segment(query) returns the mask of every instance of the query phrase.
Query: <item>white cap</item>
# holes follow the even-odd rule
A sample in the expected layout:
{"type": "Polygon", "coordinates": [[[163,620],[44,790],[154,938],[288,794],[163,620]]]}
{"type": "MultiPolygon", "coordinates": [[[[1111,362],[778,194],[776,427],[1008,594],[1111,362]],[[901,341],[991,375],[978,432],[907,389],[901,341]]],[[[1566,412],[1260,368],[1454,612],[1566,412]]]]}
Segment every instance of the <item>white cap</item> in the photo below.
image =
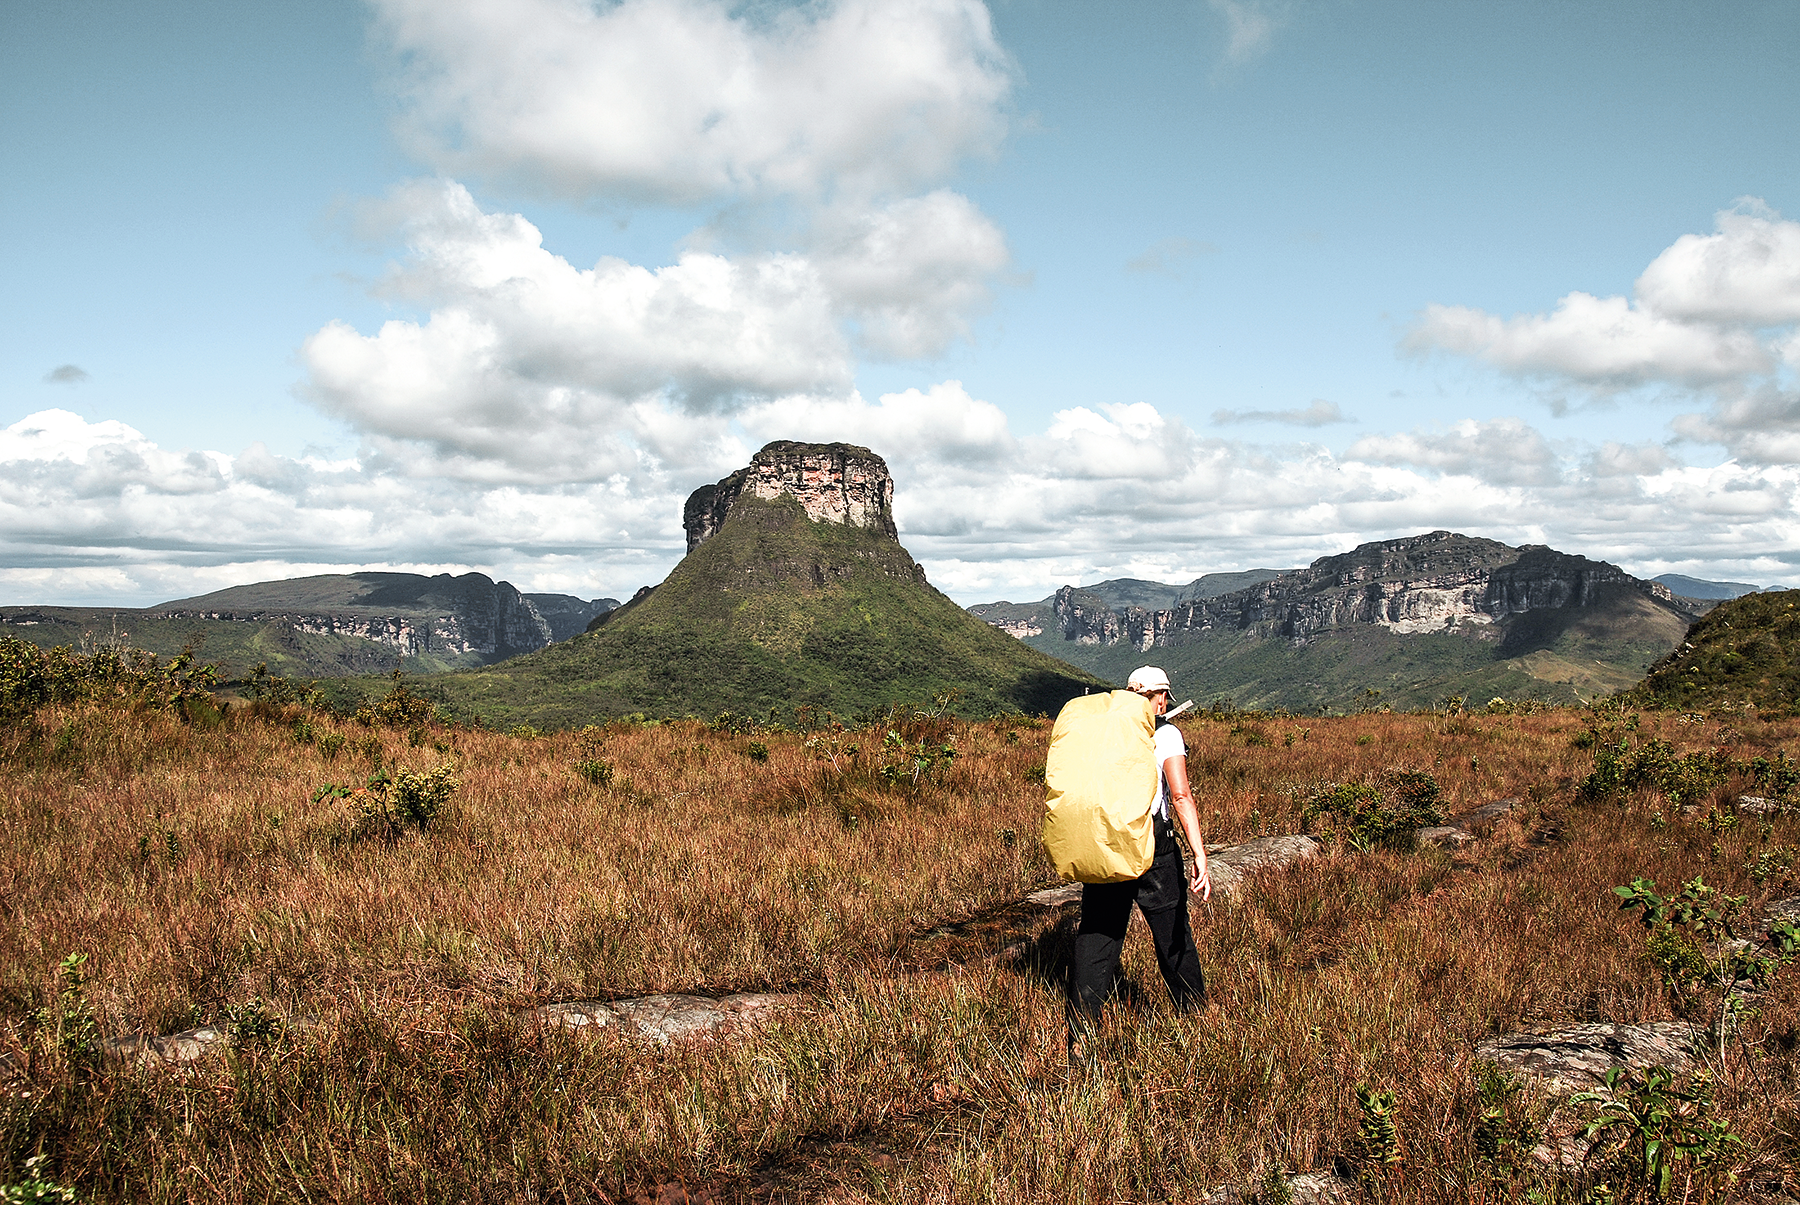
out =
{"type": "Polygon", "coordinates": [[[1128,689],[1141,693],[1148,693],[1169,688],[1169,678],[1162,669],[1151,666],[1144,666],[1132,672],[1127,683],[1128,689]]]}

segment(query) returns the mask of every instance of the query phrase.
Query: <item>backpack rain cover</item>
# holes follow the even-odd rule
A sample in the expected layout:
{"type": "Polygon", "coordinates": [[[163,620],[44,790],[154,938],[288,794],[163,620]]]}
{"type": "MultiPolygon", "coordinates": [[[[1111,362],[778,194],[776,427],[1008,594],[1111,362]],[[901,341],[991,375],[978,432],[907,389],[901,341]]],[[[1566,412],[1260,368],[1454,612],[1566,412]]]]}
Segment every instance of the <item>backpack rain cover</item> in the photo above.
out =
{"type": "Polygon", "coordinates": [[[1150,700],[1129,690],[1073,698],[1062,710],[1053,726],[1045,772],[1048,795],[1041,839],[1060,877],[1086,884],[1133,880],[1148,870],[1154,856],[1154,835],[1150,809],[1155,799],[1159,777],[1154,748],[1154,714],[1150,700]]]}

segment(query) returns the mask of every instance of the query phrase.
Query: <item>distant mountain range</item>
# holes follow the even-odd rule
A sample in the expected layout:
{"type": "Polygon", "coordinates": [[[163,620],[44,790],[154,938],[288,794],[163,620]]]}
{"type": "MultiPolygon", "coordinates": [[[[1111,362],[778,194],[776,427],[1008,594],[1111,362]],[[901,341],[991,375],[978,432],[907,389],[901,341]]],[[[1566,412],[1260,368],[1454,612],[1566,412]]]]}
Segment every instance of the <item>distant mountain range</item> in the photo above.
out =
{"type": "Polygon", "coordinates": [[[1242,586],[1229,575],[1208,575],[1182,588],[1132,580],[1064,588],[1034,604],[978,604],[970,612],[1028,644],[1118,683],[1137,665],[1154,661],[1172,674],[1177,692],[1207,702],[1223,697],[1241,705],[1311,710],[1385,704],[1401,707],[1432,705],[1457,694],[1480,704],[1493,697],[1577,703],[1633,686],[1651,664],[1677,646],[1692,621],[1714,604],[1632,576],[1615,566],[1539,546],[1509,547],[1499,542],[1440,531],[1414,537],[1371,543],[1300,570],[1248,570],[1242,586]],[[1165,598],[1173,589],[1176,601],[1156,608],[1128,600],[1165,598]]]}
{"type": "Polygon", "coordinates": [[[1662,574],[1652,580],[1665,586],[1674,593],[1688,598],[1722,600],[1735,598],[1764,591],[1775,591],[1782,588],[1777,586],[1761,587],[1746,583],[1709,581],[1676,574],[1662,574]]]}
{"type": "Polygon", "coordinates": [[[558,594],[523,595],[510,584],[478,573],[428,576],[408,573],[366,572],[255,583],[143,608],[0,607],[0,630],[45,646],[119,642],[167,656],[195,642],[203,659],[220,663],[226,679],[243,679],[257,663],[266,663],[273,672],[297,678],[325,678],[402,669],[423,674],[488,664],[538,649],[581,632],[594,617],[620,605],[614,599],[585,600],[558,594]]]}

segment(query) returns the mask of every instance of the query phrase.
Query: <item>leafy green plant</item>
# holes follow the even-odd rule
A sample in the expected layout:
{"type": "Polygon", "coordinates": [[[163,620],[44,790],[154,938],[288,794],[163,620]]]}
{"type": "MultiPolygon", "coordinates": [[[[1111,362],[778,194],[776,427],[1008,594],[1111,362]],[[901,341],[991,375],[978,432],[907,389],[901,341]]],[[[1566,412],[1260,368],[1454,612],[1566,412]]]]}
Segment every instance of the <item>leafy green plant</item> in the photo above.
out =
{"type": "Polygon", "coordinates": [[[593,785],[604,787],[611,783],[614,776],[614,767],[610,762],[594,757],[580,759],[571,764],[577,776],[593,785]]]}
{"type": "Polygon", "coordinates": [[[232,1044],[241,1048],[267,1046],[280,1036],[285,1028],[280,1018],[269,1011],[267,1003],[261,997],[254,997],[242,1004],[226,1005],[222,1012],[232,1044]]]}
{"type": "Polygon", "coordinates": [[[1621,1162],[1640,1188],[1657,1201],[1668,1200],[1677,1170],[1684,1168],[1691,1174],[1709,1172],[1740,1141],[1725,1121],[1714,1116],[1710,1079],[1704,1071],[1696,1073],[1687,1087],[1680,1086],[1669,1068],[1654,1065],[1645,1071],[1642,1079],[1633,1079],[1624,1068],[1613,1068],[1604,1074],[1601,1088],[1573,1095],[1570,1104],[1596,1103],[1600,1112],[1584,1129],[1582,1138],[1589,1143],[1588,1161],[1621,1162]]]}
{"type": "Polygon", "coordinates": [[[1391,768],[1377,775],[1374,782],[1331,783],[1313,793],[1302,806],[1302,821],[1310,827],[1325,817],[1335,817],[1334,831],[1341,831],[1348,845],[1360,851],[1405,844],[1416,829],[1442,822],[1441,791],[1434,777],[1423,771],[1391,768]]]}
{"type": "Polygon", "coordinates": [[[1595,740],[1595,766],[1579,787],[1581,794],[1590,799],[1607,799],[1644,786],[1660,790],[1670,804],[1677,807],[1701,799],[1721,785],[1737,767],[1726,750],[1696,752],[1677,757],[1669,742],[1654,738],[1635,745],[1629,736],[1622,736],[1616,741],[1595,740]]]}
{"type": "Polygon", "coordinates": [[[100,1054],[99,1029],[85,991],[88,978],[84,970],[88,955],[71,952],[58,965],[60,985],[54,1004],[38,1009],[33,1018],[37,1028],[65,1058],[77,1066],[91,1066],[98,1062],[100,1054]]]}
{"type": "Polygon", "coordinates": [[[1358,1083],[1354,1089],[1360,1116],[1354,1151],[1359,1168],[1359,1177],[1366,1186],[1372,1186],[1402,1162],[1398,1130],[1393,1115],[1395,1100],[1392,1090],[1376,1090],[1363,1083],[1358,1083]]]}
{"type": "Polygon", "coordinates": [[[335,798],[347,799],[352,807],[351,837],[356,838],[377,835],[392,839],[401,835],[408,826],[423,831],[436,819],[443,805],[461,784],[456,765],[446,761],[430,771],[417,771],[405,768],[375,771],[360,788],[331,782],[319,788],[312,796],[313,803],[335,798]]]}
{"type": "Polygon", "coordinates": [[[769,760],[770,752],[766,743],[759,741],[752,741],[747,748],[747,755],[753,762],[765,763],[769,760]]]}
{"type": "Polygon", "coordinates": [[[1740,981],[1765,990],[1777,969],[1800,949],[1800,930],[1788,921],[1770,921],[1763,938],[1756,941],[1740,939],[1740,929],[1746,929],[1748,898],[1726,896],[1697,876],[1668,897],[1658,894],[1656,881],[1638,876],[1631,884],[1612,889],[1621,900],[1620,910],[1637,910],[1652,939],[1651,951],[1673,987],[1690,980],[1718,995],[1713,1027],[1721,1059],[1735,1010],[1742,1008],[1742,998],[1735,990],[1740,981]],[[1681,941],[1665,931],[1680,928],[1692,940],[1681,941]]]}
{"type": "Polygon", "coordinates": [[[1488,1060],[1476,1063],[1474,1080],[1480,1111],[1473,1135],[1476,1154],[1484,1160],[1503,1167],[1511,1167],[1540,1140],[1541,1131],[1526,1107],[1523,1077],[1508,1072],[1488,1060]]]}
{"type": "Polygon", "coordinates": [[[897,731],[889,729],[882,742],[883,762],[878,772],[881,778],[890,785],[904,785],[916,791],[922,778],[929,780],[934,772],[955,758],[957,752],[953,743],[938,743],[922,740],[910,742],[897,731]]]}
{"type": "Polygon", "coordinates": [[[25,1179],[15,1183],[0,1185],[0,1205],[49,1205],[53,1203],[74,1203],[77,1198],[74,1190],[43,1178],[41,1169],[48,1159],[43,1154],[27,1158],[24,1164],[25,1179]]]}

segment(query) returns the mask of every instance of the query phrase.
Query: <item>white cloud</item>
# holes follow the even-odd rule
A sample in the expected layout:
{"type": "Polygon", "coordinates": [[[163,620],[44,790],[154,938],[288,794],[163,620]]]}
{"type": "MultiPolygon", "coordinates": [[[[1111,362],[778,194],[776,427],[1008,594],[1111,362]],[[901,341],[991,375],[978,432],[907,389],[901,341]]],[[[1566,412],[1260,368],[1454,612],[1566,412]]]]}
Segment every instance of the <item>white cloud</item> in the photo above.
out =
{"type": "Polygon", "coordinates": [[[511,177],[561,195],[686,204],[727,196],[823,196],[837,189],[870,196],[908,191],[940,180],[962,158],[993,152],[1004,134],[1013,70],[994,37],[986,7],[975,0],[844,0],[781,10],[700,0],[453,0],[375,0],[383,28],[407,67],[408,130],[422,154],[444,171],[511,177]]]}
{"type": "Polygon", "coordinates": [[[371,335],[334,321],[304,343],[308,397],[367,436],[376,452],[421,471],[486,482],[593,482],[628,470],[641,455],[686,461],[696,456],[694,425],[671,425],[666,402],[687,417],[730,414],[776,397],[846,397],[853,372],[852,341],[895,355],[922,356],[939,352],[987,302],[986,277],[1006,261],[1004,238],[964,197],[942,190],[839,221],[839,235],[813,256],[794,253],[730,256],[691,251],[655,270],[609,257],[584,270],[543,248],[539,231],[520,215],[484,212],[460,183],[422,180],[401,188],[380,207],[401,229],[411,252],[380,287],[385,294],[429,308],[424,320],[393,319],[371,335]]]}
{"type": "Polygon", "coordinates": [[[1674,428],[1688,438],[1722,443],[1733,455],[1760,462],[1791,461],[1797,451],[1794,394],[1783,379],[1800,365],[1800,223],[1785,220],[1757,199],[1747,198],[1715,217],[1715,233],[1683,235],[1656,257],[1637,279],[1634,298],[1573,292],[1563,297],[1551,313],[1502,318],[1468,306],[1428,305],[1402,343],[1412,351],[1441,350],[1477,358],[1518,377],[1607,395],[1649,385],[1708,399],[1711,411],[1676,418],[1674,428]]]}
{"type": "Polygon", "coordinates": [[[1562,479],[1557,456],[1541,433],[1514,417],[1488,421],[1462,420],[1443,430],[1416,429],[1410,433],[1373,435],[1356,440],[1344,453],[1347,460],[1386,465],[1411,465],[1474,478],[1497,485],[1554,485],[1562,479]]]}
{"type": "Polygon", "coordinates": [[[1004,234],[964,196],[947,190],[939,190],[822,225],[827,231],[815,244],[814,258],[822,285],[829,291],[835,309],[855,324],[861,349],[880,358],[913,359],[937,355],[954,339],[968,336],[970,319],[986,309],[989,299],[988,279],[1006,266],[1009,256],[1004,234]]]}
{"type": "Polygon", "coordinates": [[[855,395],[770,398],[732,415],[684,413],[669,403],[644,403],[626,460],[612,476],[579,483],[458,481],[378,452],[342,461],[279,457],[256,445],[236,456],[162,449],[129,426],[46,410],[0,431],[0,575],[7,602],[154,602],[238,582],[369,567],[485,572],[528,588],[620,597],[662,578],[681,554],[680,507],[690,490],[741,466],[761,443],[781,437],[862,442],[887,458],[896,475],[896,510],[904,541],[938,585],[963,601],[1040,598],[1059,584],[1129,574],[1183,582],[1210,570],[1297,565],[1362,542],[1444,527],[1518,543],[1535,542],[1627,564],[1710,566],[1702,576],[1800,580],[1799,555],[1800,469],[1730,462],[1705,470],[1675,464],[1652,447],[1572,448],[1558,460],[1541,435],[1512,419],[1366,440],[1340,458],[1319,447],[1274,450],[1201,436],[1144,402],[1064,410],[1045,433],[1015,433],[1001,411],[952,382],[866,401],[855,395]]]}
{"type": "Polygon", "coordinates": [[[1307,407],[1281,410],[1218,410],[1213,412],[1212,421],[1215,425],[1225,425],[1249,423],[1269,423],[1313,427],[1354,421],[1343,414],[1337,403],[1322,399],[1314,399],[1307,407]]]}
{"type": "Polygon", "coordinates": [[[1800,222],[1785,221],[1757,199],[1748,198],[1736,209],[1719,213],[1713,235],[1683,235],[1650,264],[1636,282],[1636,296],[1643,307],[1677,321],[1758,328],[1790,325],[1800,321],[1800,222]]]}
{"type": "Polygon", "coordinates": [[[1464,306],[1428,305],[1406,341],[1413,350],[1435,348],[1480,359],[1518,376],[1558,379],[1601,389],[1628,388],[1652,382],[1668,381],[1690,386],[1719,384],[1769,370],[1773,362],[1769,350],[1749,332],[1688,323],[1664,316],[1620,297],[1602,298],[1578,291],[1562,298],[1550,315],[1522,315],[1506,319],[1464,306]]]}

